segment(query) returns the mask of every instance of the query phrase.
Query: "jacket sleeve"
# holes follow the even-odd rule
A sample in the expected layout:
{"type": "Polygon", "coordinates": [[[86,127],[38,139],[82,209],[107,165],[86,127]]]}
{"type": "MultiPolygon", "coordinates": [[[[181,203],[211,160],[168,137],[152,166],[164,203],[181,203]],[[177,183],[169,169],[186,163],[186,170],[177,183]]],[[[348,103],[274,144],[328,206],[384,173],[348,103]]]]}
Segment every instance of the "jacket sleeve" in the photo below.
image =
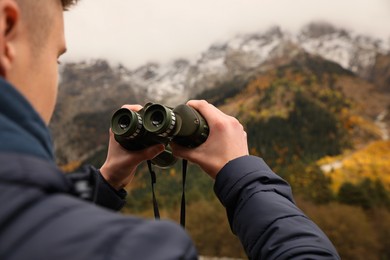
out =
{"type": "Polygon", "coordinates": [[[77,172],[68,174],[66,176],[73,184],[75,190],[75,194],[81,198],[91,201],[98,205],[115,211],[119,211],[125,205],[126,201],[127,192],[123,189],[118,191],[113,188],[104,178],[101,174],[100,171],[89,165],[84,167],[77,172]]]}
{"type": "Polygon", "coordinates": [[[221,170],[217,176],[214,188],[217,196],[226,209],[231,229],[239,238],[247,254],[250,259],[340,259],[335,248],[325,234],[295,205],[290,187],[287,182],[272,172],[262,159],[252,156],[244,156],[231,161],[221,170]]]}

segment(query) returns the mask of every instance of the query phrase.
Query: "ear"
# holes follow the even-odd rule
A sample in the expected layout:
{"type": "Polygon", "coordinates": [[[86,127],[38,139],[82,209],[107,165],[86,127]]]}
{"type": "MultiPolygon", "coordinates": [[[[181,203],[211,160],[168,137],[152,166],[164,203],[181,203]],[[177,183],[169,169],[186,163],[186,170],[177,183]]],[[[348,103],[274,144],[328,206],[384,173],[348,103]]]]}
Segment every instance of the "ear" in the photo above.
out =
{"type": "Polygon", "coordinates": [[[6,78],[7,76],[7,71],[9,71],[15,56],[15,50],[12,41],[18,33],[17,26],[20,20],[20,10],[18,4],[13,0],[1,0],[0,3],[0,76],[6,78]]]}

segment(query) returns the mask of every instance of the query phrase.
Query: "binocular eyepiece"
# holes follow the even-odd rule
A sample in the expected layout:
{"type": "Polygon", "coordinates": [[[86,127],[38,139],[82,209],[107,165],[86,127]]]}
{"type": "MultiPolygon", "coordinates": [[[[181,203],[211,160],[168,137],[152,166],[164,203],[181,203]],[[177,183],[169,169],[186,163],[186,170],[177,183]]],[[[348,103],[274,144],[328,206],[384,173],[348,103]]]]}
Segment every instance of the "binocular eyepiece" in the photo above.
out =
{"type": "Polygon", "coordinates": [[[196,110],[189,106],[182,104],[172,109],[172,108],[156,103],[147,103],[144,108],[137,112],[124,108],[117,110],[112,117],[111,122],[111,127],[117,142],[126,149],[131,151],[138,150],[157,144],[164,144],[166,147],[165,151],[160,154],[152,160],[153,164],[161,168],[167,168],[173,165],[178,160],[173,155],[168,144],[174,142],[185,147],[190,148],[197,147],[207,140],[209,133],[209,128],[207,122],[196,110]]]}

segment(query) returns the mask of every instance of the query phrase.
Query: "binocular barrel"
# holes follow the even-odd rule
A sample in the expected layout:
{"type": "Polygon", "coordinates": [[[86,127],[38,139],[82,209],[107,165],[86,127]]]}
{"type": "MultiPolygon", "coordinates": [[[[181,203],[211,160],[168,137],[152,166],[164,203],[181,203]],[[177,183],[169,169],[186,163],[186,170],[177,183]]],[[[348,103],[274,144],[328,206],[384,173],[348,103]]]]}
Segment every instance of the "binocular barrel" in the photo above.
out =
{"type": "Polygon", "coordinates": [[[159,104],[153,103],[147,103],[144,108],[137,112],[124,108],[117,110],[112,117],[111,122],[111,127],[116,140],[123,147],[128,150],[140,150],[156,144],[163,144],[167,147],[165,151],[152,160],[155,165],[161,168],[167,168],[173,165],[177,160],[172,154],[169,145],[170,142],[174,142],[180,145],[190,148],[197,147],[207,140],[209,132],[209,128],[207,122],[196,110],[189,106],[182,104],[172,109],[172,108],[159,104]]]}

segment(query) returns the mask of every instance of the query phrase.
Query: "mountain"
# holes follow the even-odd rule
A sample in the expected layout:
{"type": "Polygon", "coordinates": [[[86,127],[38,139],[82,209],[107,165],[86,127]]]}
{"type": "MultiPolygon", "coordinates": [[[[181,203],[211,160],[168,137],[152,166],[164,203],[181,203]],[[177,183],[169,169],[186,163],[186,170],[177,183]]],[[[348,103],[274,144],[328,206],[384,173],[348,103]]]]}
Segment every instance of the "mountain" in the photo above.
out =
{"type": "MultiPolygon", "coordinates": [[[[152,101],[174,106],[191,98],[207,99],[223,111],[238,118],[248,134],[248,141],[251,154],[261,156],[273,170],[289,182],[299,205],[329,236],[343,259],[388,259],[390,255],[389,249],[390,189],[390,55],[389,48],[382,41],[325,23],[310,23],[295,35],[275,26],[264,32],[240,35],[227,41],[213,44],[195,60],[178,59],[167,64],[149,63],[134,69],[100,60],[77,63],[68,63],[61,66],[61,80],[57,106],[51,125],[58,163],[67,171],[72,171],[84,163],[91,163],[98,167],[103,161],[107,150],[109,122],[113,112],[126,102],[143,104],[152,101]]],[[[189,164],[186,189],[188,216],[188,230],[196,242],[201,254],[237,257],[246,257],[233,239],[225,215],[212,191],[213,182],[194,165],[189,164]],[[219,244],[219,237],[224,237],[225,245],[219,244]],[[218,222],[210,221],[210,215],[218,222]]],[[[157,193],[162,217],[178,219],[182,182],[179,163],[168,170],[158,171],[157,193]]],[[[131,201],[123,211],[151,217],[150,180],[145,165],[141,165],[128,191],[131,201]]]]}
{"type": "MultiPolygon", "coordinates": [[[[345,140],[350,139],[349,146],[362,146],[370,140],[381,138],[387,134],[390,121],[389,109],[390,55],[389,48],[381,41],[324,23],[311,23],[295,34],[284,31],[278,27],[273,27],[264,32],[240,35],[228,41],[214,44],[194,61],[179,59],[166,64],[150,63],[135,69],[128,69],[121,65],[112,65],[105,61],[99,60],[89,62],[64,64],[62,68],[58,104],[51,126],[53,133],[58,161],[61,165],[96,157],[97,153],[104,152],[107,141],[110,115],[124,103],[137,103],[144,104],[148,101],[158,102],[173,106],[184,102],[190,98],[204,98],[219,106],[228,113],[241,117],[244,122],[249,118],[247,114],[254,114],[255,119],[264,124],[276,118],[290,120],[294,113],[303,112],[296,110],[296,104],[317,109],[328,119],[336,114],[334,127],[336,136],[341,138],[339,147],[329,154],[337,154],[347,147],[345,140]],[[347,128],[340,128],[339,124],[347,124],[347,128]]],[[[330,152],[318,152],[322,156],[330,152]]]]}
{"type": "Polygon", "coordinates": [[[389,78],[389,48],[380,40],[361,35],[323,23],[311,23],[303,28],[299,33],[295,35],[285,31],[278,27],[274,27],[265,32],[240,35],[228,41],[214,44],[206,51],[202,53],[198,59],[192,62],[183,59],[174,61],[168,64],[162,65],[154,63],[143,66],[129,75],[129,80],[136,83],[137,87],[144,88],[155,101],[175,104],[179,100],[185,100],[213,87],[217,84],[237,77],[246,79],[257,73],[267,70],[271,67],[281,65],[291,59],[300,52],[307,52],[337,63],[367,80],[387,82],[389,78]],[[377,79],[377,72],[382,75],[386,72],[382,79],[377,79]]]}
{"type": "MultiPolygon", "coordinates": [[[[290,164],[295,160],[302,160],[306,162],[315,161],[325,156],[334,156],[342,154],[346,150],[359,148],[374,140],[388,139],[388,124],[383,121],[389,120],[388,113],[390,101],[390,95],[382,92],[373,84],[358,77],[352,72],[335,63],[307,53],[298,54],[289,64],[276,67],[251,79],[242,89],[220,106],[223,111],[240,119],[244,124],[247,130],[252,153],[263,157],[271,166],[278,167],[290,164]],[[379,122],[383,124],[381,129],[379,122]]],[[[225,96],[218,96],[218,100],[224,100],[225,96]]]]}

